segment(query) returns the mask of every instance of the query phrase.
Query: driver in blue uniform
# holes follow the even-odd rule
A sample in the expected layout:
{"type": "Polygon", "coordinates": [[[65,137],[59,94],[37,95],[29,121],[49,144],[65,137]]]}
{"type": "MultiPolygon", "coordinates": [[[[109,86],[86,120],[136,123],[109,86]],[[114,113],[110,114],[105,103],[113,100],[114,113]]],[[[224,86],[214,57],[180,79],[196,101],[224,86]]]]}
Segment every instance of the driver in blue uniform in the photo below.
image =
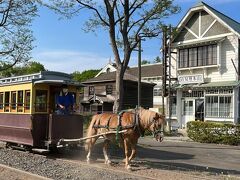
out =
{"type": "Polygon", "coordinates": [[[74,102],[74,98],[73,94],[69,93],[68,90],[68,86],[63,84],[62,89],[57,98],[57,103],[58,107],[57,114],[70,114],[73,110],[74,102]]]}

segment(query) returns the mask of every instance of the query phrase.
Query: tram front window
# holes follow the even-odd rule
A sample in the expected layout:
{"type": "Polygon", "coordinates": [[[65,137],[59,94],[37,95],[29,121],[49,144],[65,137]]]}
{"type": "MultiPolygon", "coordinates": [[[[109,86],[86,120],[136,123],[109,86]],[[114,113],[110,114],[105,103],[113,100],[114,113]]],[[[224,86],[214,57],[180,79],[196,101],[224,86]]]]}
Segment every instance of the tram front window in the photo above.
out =
{"type": "Polygon", "coordinates": [[[30,91],[25,91],[25,112],[29,112],[30,108],[30,91]]]}
{"type": "Polygon", "coordinates": [[[49,91],[45,90],[36,90],[35,109],[36,112],[47,112],[47,92],[49,91]]]}

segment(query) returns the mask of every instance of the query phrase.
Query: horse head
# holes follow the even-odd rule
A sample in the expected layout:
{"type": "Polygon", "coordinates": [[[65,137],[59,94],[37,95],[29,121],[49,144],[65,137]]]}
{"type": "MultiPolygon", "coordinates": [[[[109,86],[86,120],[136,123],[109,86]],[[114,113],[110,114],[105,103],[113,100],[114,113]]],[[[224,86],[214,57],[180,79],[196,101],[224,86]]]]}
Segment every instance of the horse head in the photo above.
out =
{"type": "Polygon", "coordinates": [[[161,127],[164,125],[165,121],[165,116],[153,111],[142,109],[141,111],[142,113],[140,114],[142,114],[140,118],[143,122],[146,130],[148,130],[152,132],[154,137],[157,141],[162,142],[163,138],[163,134],[161,132],[161,127]]]}

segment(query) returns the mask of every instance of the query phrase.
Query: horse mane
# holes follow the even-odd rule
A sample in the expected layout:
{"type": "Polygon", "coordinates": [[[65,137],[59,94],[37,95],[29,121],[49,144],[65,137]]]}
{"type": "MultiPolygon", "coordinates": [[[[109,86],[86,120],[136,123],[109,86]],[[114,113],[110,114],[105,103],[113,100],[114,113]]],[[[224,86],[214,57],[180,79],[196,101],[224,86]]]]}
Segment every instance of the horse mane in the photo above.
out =
{"type": "Polygon", "coordinates": [[[142,124],[147,125],[152,121],[154,117],[158,115],[162,121],[161,124],[164,123],[165,119],[165,116],[159,113],[149,110],[143,109],[145,108],[141,108],[140,107],[139,112],[141,118],[140,119],[142,120],[140,120],[142,124]]]}

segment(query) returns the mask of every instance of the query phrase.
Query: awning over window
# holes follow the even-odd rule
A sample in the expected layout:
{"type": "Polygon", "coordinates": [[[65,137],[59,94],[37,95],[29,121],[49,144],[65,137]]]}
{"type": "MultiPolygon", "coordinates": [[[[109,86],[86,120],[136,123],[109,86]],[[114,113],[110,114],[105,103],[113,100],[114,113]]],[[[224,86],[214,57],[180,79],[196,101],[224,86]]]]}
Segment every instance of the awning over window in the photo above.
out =
{"type": "Polygon", "coordinates": [[[223,81],[221,82],[212,82],[208,83],[196,84],[190,84],[178,85],[174,88],[179,89],[190,89],[188,88],[197,89],[201,89],[214,88],[229,87],[233,88],[234,87],[238,87],[240,85],[240,81],[223,81]]]}
{"type": "Polygon", "coordinates": [[[200,40],[196,39],[196,41],[186,42],[182,42],[174,43],[173,46],[175,48],[186,48],[200,46],[205,45],[218,43],[218,42],[223,40],[227,37],[216,37],[218,38],[204,39],[200,40]]]}

